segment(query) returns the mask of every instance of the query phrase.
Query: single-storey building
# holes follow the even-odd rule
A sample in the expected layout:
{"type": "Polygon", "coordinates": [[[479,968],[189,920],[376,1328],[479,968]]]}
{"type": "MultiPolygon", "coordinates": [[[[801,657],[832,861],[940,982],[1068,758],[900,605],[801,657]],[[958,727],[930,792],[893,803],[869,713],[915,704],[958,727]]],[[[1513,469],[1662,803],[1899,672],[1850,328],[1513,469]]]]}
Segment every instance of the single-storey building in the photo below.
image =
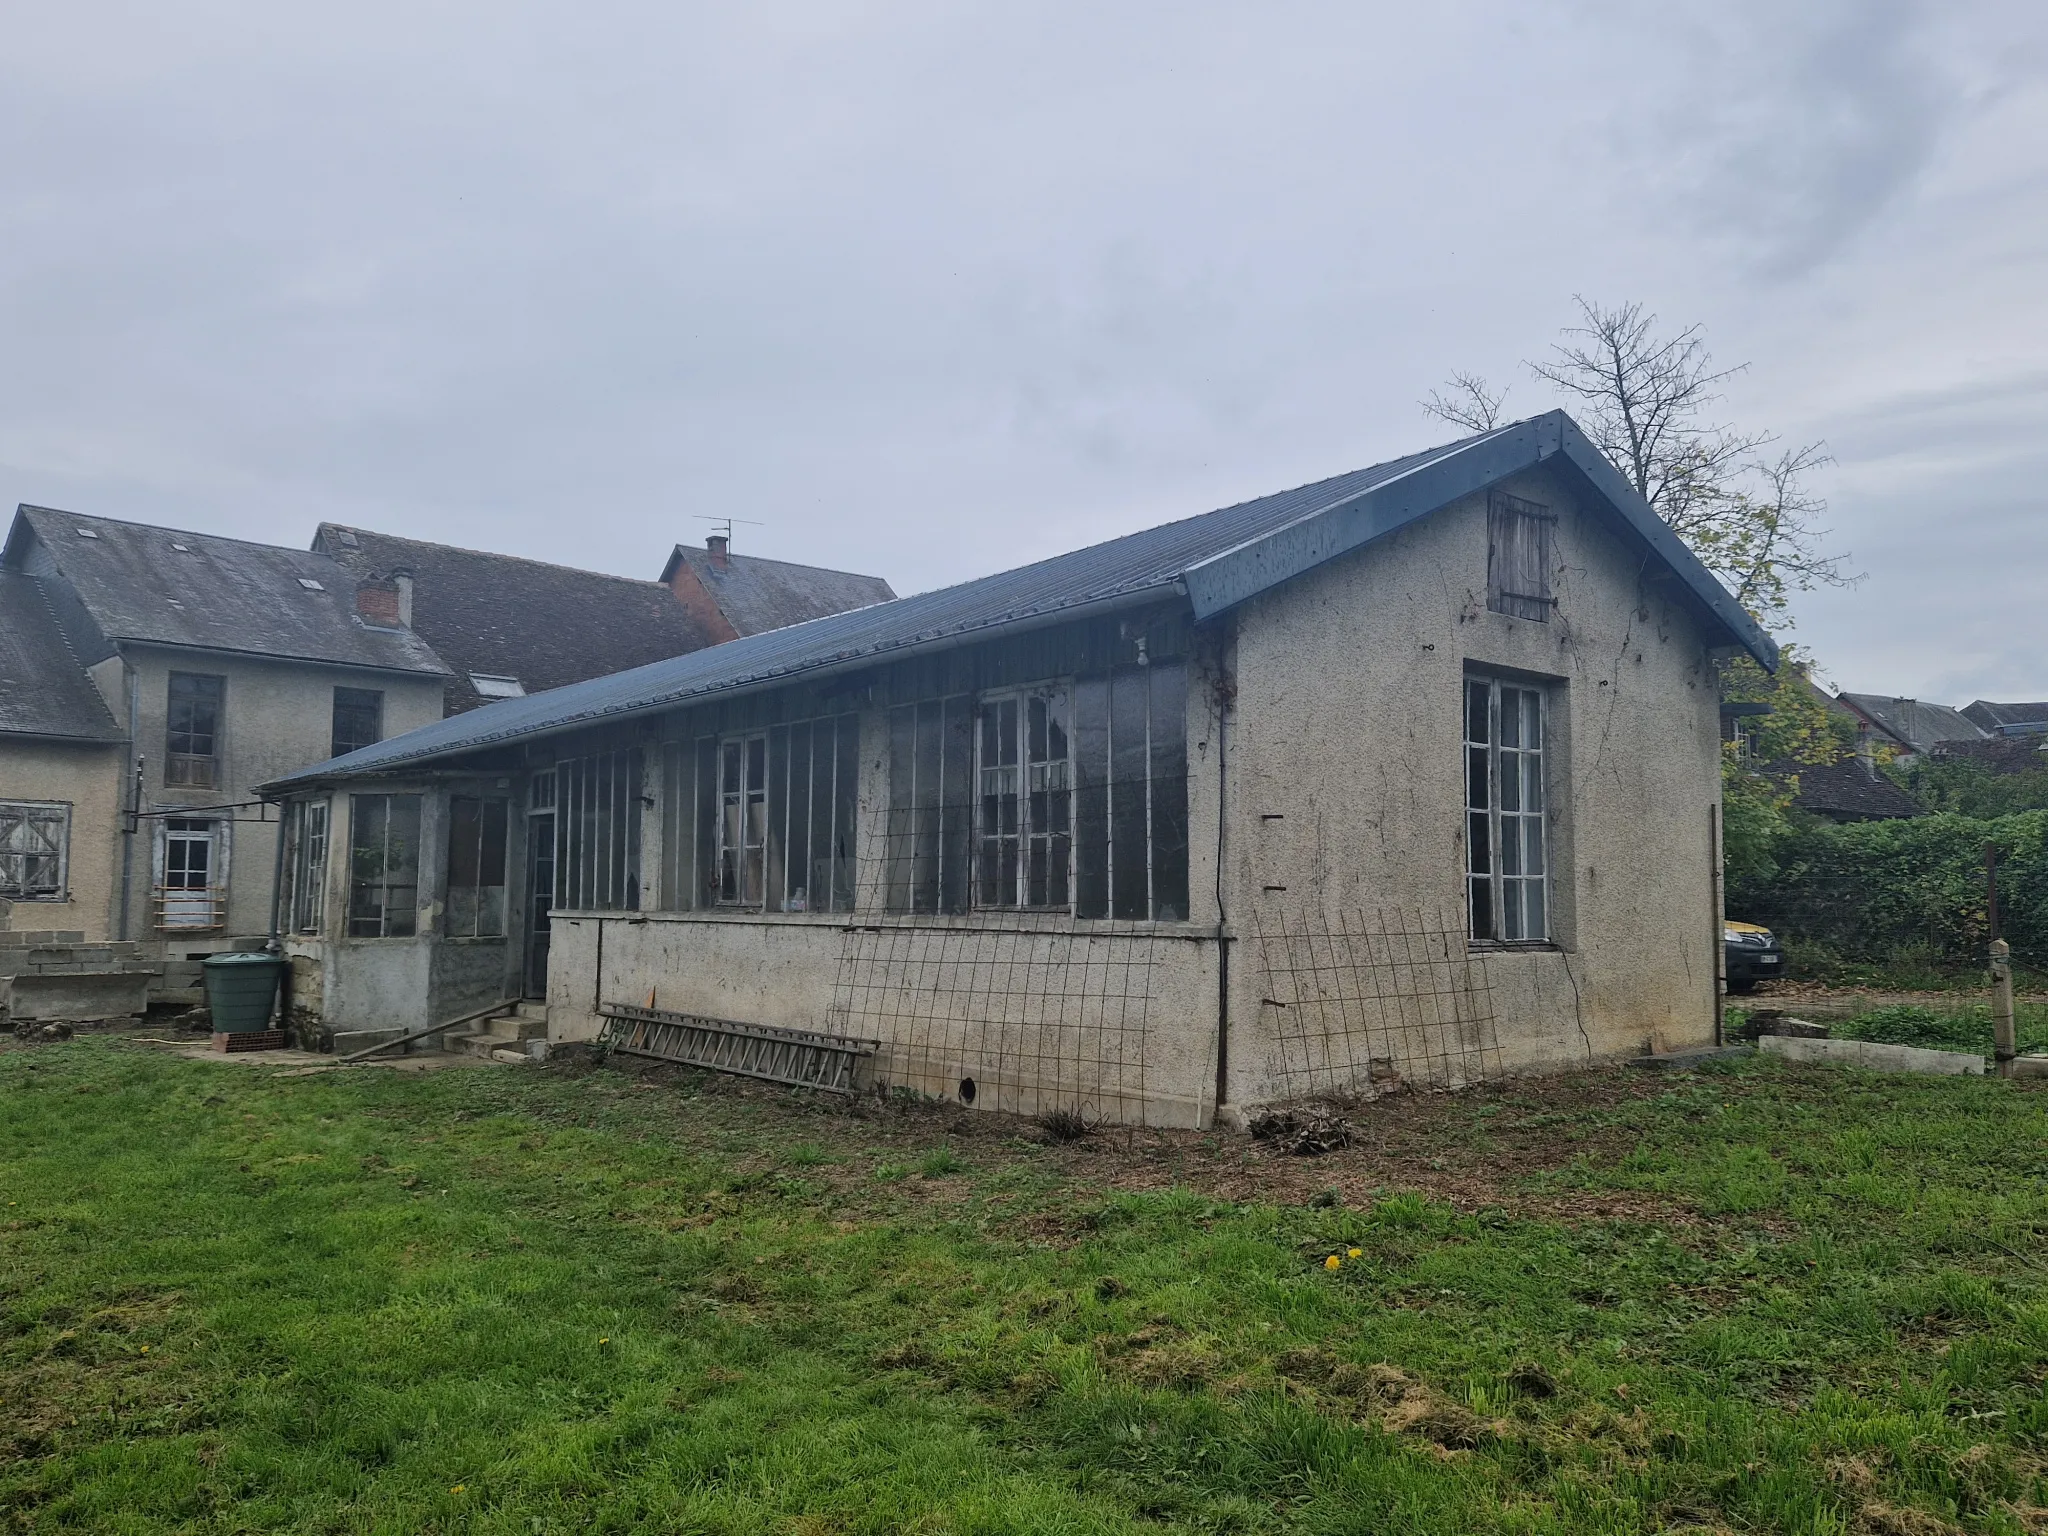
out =
{"type": "Polygon", "coordinates": [[[1718,1009],[1719,656],[1740,649],[1775,667],[1776,648],[1562,412],[957,586],[778,629],[610,676],[473,710],[271,782],[298,834],[287,860],[291,947],[335,1028],[426,1026],[520,994],[544,1000],[553,1039],[591,1038],[621,1008],[873,1043],[860,1068],[875,1083],[1028,1114],[1065,1106],[1108,1121],[1205,1125],[1223,1106],[1402,1082],[1440,1083],[1712,1042],[1718,1009]]]}

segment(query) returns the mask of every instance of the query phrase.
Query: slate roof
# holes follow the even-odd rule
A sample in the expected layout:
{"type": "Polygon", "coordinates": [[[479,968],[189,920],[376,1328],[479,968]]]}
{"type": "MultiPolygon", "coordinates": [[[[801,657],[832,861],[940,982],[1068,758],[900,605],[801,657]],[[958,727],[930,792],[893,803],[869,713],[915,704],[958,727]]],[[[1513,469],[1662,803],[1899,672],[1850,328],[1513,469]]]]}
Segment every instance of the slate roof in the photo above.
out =
{"type": "Polygon", "coordinates": [[[516,678],[530,695],[715,645],[721,637],[660,584],[323,522],[313,546],[359,579],[384,579],[400,571],[413,577],[411,626],[455,671],[445,692],[451,715],[485,703],[469,680],[471,674],[516,678]]]}
{"type": "Polygon", "coordinates": [[[1979,739],[1986,733],[1961,712],[1950,707],[1912,699],[1842,691],[1837,697],[1907,750],[1917,753],[1927,751],[1938,741],[1979,739]]]}
{"type": "Polygon", "coordinates": [[[2004,703],[1978,700],[1963,708],[1961,714],[1985,731],[1997,735],[2018,735],[2048,733],[2048,702],[2004,703]]]}
{"type": "Polygon", "coordinates": [[[895,592],[884,578],[727,552],[722,561],[709,550],[677,543],[660,577],[664,584],[671,582],[678,566],[688,565],[740,637],[896,599],[895,592]]]}
{"type": "Polygon", "coordinates": [[[1796,775],[1798,787],[1792,802],[1797,808],[1838,820],[1904,819],[1924,814],[1924,808],[1905,790],[1852,755],[1831,764],[1821,765],[1780,762],[1765,766],[1764,773],[1784,783],[1796,775]]]}
{"type": "Polygon", "coordinates": [[[40,582],[31,576],[0,570],[0,735],[18,735],[99,743],[119,742],[124,735],[61,632],[40,582]]]}
{"type": "Polygon", "coordinates": [[[849,670],[904,653],[1119,605],[1183,595],[1199,621],[1344,552],[1370,542],[1519,470],[1547,464],[1583,489],[1596,513],[1604,506],[1616,530],[1664,562],[1699,607],[1716,642],[1743,645],[1765,666],[1776,668],[1778,650],[1563,413],[1554,412],[1471,438],[944,589],[726,642],[710,649],[532,697],[495,703],[464,716],[432,724],[275,781],[267,789],[404,765],[721,695],[776,686],[800,677],[849,670]]]}
{"type": "Polygon", "coordinates": [[[20,571],[28,559],[29,532],[101,636],[113,640],[324,662],[411,673],[440,674],[446,670],[431,650],[411,633],[367,627],[356,615],[353,586],[334,563],[316,553],[26,505],[19,507],[0,564],[20,571]]]}
{"type": "Polygon", "coordinates": [[[1939,760],[1969,759],[1982,765],[1990,772],[2002,775],[2038,771],[2048,767],[2048,737],[2037,732],[1972,740],[1939,742],[1929,754],[1939,760]]]}

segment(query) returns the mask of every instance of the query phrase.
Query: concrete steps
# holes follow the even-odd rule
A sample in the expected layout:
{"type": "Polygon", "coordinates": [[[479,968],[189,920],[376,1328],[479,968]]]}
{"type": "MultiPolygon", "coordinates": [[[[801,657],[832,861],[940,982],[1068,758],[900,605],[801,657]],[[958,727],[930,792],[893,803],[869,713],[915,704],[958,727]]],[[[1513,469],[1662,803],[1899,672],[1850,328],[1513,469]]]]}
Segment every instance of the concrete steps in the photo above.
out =
{"type": "Polygon", "coordinates": [[[470,1033],[445,1037],[444,1049],[451,1052],[469,1054],[487,1059],[522,1062],[541,1059],[545,1054],[548,1031],[548,1010],[544,1003],[523,1001],[481,1022],[481,1027],[470,1033]]]}

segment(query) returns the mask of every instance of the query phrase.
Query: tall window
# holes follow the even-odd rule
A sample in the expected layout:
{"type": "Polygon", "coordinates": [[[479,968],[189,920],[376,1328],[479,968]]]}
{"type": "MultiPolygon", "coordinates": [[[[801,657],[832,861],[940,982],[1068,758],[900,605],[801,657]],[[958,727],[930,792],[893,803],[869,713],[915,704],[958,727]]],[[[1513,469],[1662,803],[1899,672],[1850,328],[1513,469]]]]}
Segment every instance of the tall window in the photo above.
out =
{"type": "Polygon", "coordinates": [[[765,732],[725,739],[720,743],[717,835],[718,901],[722,904],[759,908],[764,904],[766,878],[767,806],[767,738],[765,732]]]}
{"type": "Polygon", "coordinates": [[[330,755],[337,757],[375,743],[382,739],[382,710],[384,694],[379,690],[337,687],[333,691],[331,744],[330,755]]]}
{"type": "Polygon", "coordinates": [[[324,895],[330,803],[322,799],[293,803],[287,857],[288,895],[285,914],[293,932],[318,933],[324,914],[324,895]]]}
{"type": "Polygon", "coordinates": [[[1541,942],[1549,936],[1549,906],[1544,759],[1545,699],[1542,689],[1497,679],[1467,677],[1465,684],[1464,713],[1468,910],[1471,937],[1476,941],[1541,942]]]}
{"type": "Polygon", "coordinates": [[[219,786],[219,743],[226,681],[224,677],[173,672],[169,676],[165,785],[210,788],[219,786]]]}
{"type": "Polygon", "coordinates": [[[446,931],[451,937],[496,937],[506,934],[506,853],[510,801],[503,797],[451,796],[446,931]]]}
{"type": "Polygon", "coordinates": [[[556,878],[561,907],[576,910],[638,910],[640,906],[640,872],[642,796],[641,753],[636,747],[560,761],[556,766],[556,878]]]}
{"type": "Polygon", "coordinates": [[[1067,909],[1070,904],[1070,865],[1072,838],[1071,693],[1066,687],[1015,694],[994,695],[983,698],[978,733],[976,843],[977,903],[982,906],[1067,909]]]}
{"type": "Polygon", "coordinates": [[[416,795],[353,795],[350,822],[350,891],[347,931],[351,937],[406,937],[416,932],[422,796],[416,795]]]}
{"type": "Polygon", "coordinates": [[[1547,621],[1554,602],[1551,587],[1553,514],[1541,505],[1497,491],[1489,495],[1489,544],[1488,607],[1492,611],[1535,621],[1547,621]]]}
{"type": "Polygon", "coordinates": [[[0,801],[0,897],[9,900],[63,900],[66,894],[66,884],[70,806],[64,803],[0,801]]]}
{"type": "Polygon", "coordinates": [[[1176,659],[1079,675],[1070,682],[904,704],[889,710],[890,750],[886,907],[893,911],[964,912],[970,905],[1066,911],[1079,918],[1180,921],[1189,915],[1185,665],[1176,659]]]}

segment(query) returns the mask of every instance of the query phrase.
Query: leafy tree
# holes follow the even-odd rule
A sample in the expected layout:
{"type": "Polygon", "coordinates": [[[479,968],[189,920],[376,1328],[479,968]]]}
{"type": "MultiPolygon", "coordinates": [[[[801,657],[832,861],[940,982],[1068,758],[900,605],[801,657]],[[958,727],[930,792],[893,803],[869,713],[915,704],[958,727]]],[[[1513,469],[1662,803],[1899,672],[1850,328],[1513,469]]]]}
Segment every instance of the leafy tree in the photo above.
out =
{"type": "MultiPolygon", "coordinates": [[[[1524,364],[1535,378],[1563,395],[1589,435],[1659,515],[1760,621],[1777,628],[1789,627],[1791,593],[1852,582],[1845,556],[1826,551],[1825,502],[1806,488],[1807,476],[1830,461],[1822,443],[1775,451],[1777,440],[1767,433],[1737,431],[1715,419],[1721,385],[1743,367],[1716,369],[1697,323],[1667,335],[1639,302],[1607,307],[1579,297],[1579,323],[1567,328],[1546,358],[1524,364]]],[[[1501,423],[1507,390],[1494,390],[1481,375],[1460,371],[1422,403],[1425,411],[1473,432],[1490,431],[1501,423]]]]}

